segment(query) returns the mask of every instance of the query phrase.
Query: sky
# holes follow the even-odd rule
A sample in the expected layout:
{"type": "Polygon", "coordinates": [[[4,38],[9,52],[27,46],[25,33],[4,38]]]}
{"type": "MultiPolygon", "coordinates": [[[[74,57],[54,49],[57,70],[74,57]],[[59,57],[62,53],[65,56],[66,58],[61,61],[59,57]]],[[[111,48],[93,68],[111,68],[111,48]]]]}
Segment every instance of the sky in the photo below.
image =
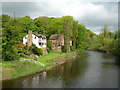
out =
{"type": "Polygon", "coordinates": [[[15,12],[15,15],[16,17],[20,17],[29,16],[34,19],[40,16],[57,17],[67,16],[67,15],[71,16],[81,24],[82,24],[87,28],[94,32],[94,33],[99,34],[102,30],[102,28],[104,24],[108,24],[109,27],[112,32],[118,29],[118,0],[95,0],[84,0],[84,2],[81,0],[28,0],[30,1],[22,0],[3,0],[2,3],[2,14],[7,14],[11,16],[13,16],[14,15],[13,12],[15,12]]]}

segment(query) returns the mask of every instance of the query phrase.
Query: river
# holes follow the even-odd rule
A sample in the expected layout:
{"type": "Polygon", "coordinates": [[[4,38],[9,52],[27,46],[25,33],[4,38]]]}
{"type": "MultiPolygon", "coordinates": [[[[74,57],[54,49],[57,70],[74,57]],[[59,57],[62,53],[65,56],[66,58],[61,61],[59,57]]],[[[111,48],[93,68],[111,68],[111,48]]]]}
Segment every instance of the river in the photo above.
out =
{"type": "Polygon", "coordinates": [[[63,65],[59,65],[55,67],[51,70],[42,72],[43,73],[37,73],[33,75],[31,75],[24,77],[11,80],[6,80],[2,82],[3,84],[2,83],[3,88],[118,88],[118,67],[116,64],[116,57],[114,56],[99,52],[95,51],[88,51],[87,54],[81,55],[77,57],[73,60],[69,60],[65,63],[63,65]]]}

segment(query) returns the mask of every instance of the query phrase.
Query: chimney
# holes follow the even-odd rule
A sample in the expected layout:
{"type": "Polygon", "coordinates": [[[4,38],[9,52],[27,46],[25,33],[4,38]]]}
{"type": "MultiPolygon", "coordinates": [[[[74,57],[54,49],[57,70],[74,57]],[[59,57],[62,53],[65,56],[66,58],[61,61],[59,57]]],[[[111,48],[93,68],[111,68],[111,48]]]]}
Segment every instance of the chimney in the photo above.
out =
{"type": "Polygon", "coordinates": [[[28,46],[31,46],[32,44],[32,31],[30,29],[28,32],[28,46]]]}

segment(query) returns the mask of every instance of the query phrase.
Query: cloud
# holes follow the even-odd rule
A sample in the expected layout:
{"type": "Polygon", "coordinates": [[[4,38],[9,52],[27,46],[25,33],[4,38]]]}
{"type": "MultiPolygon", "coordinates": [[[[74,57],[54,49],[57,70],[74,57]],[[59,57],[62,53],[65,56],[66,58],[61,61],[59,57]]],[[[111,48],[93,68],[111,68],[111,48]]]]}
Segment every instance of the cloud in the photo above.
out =
{"type": "MultiPolygon", "coordinates": [[[[81,23],[85,25],[88,28],[94,32],[100,33],[100,26],[101,28],[104,24],[108,24],[111,28],[112,30],[116,30],[117,26],[118,18],[118,9],[117,2],[86,2],[82,2],[79,0],[49,0],[46,2],[43,1],[39,2],[38,1],[40,0],[35,0],[35,2],[7,2],[3,3],[3,9],[2,7],[3,13],[8,14],[12,16],[14,11],[16,12],[16,16],[20,17],[21,16],[25,16],[27,15],[33,18],[35,18],[41,16],[50,16],[59,17],[68,15],[73,16],[74,19],[79,21],[79,23],[81,23]]],[[[88,1],[90,0],[86,0],[88,1]]]]}

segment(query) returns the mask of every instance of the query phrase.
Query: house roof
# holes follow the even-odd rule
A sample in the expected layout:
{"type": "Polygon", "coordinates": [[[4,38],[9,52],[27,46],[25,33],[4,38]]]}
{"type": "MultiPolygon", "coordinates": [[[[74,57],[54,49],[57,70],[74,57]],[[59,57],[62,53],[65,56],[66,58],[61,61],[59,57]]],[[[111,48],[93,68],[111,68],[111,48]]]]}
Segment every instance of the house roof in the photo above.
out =
{"type": "Polygon", "coordinates": [[[55,34],[51,35],[52,36],[48,39],[51,40],[57,40],[60,36],[64,36],[59,34],[58,34],[55,34]]]}
{"type": "Polygon", "coordinates": [[[46,38],[46,36],[41,34],[33,33],[35,35],[39,37],[41,36],[45,36],[46,38]]]}

